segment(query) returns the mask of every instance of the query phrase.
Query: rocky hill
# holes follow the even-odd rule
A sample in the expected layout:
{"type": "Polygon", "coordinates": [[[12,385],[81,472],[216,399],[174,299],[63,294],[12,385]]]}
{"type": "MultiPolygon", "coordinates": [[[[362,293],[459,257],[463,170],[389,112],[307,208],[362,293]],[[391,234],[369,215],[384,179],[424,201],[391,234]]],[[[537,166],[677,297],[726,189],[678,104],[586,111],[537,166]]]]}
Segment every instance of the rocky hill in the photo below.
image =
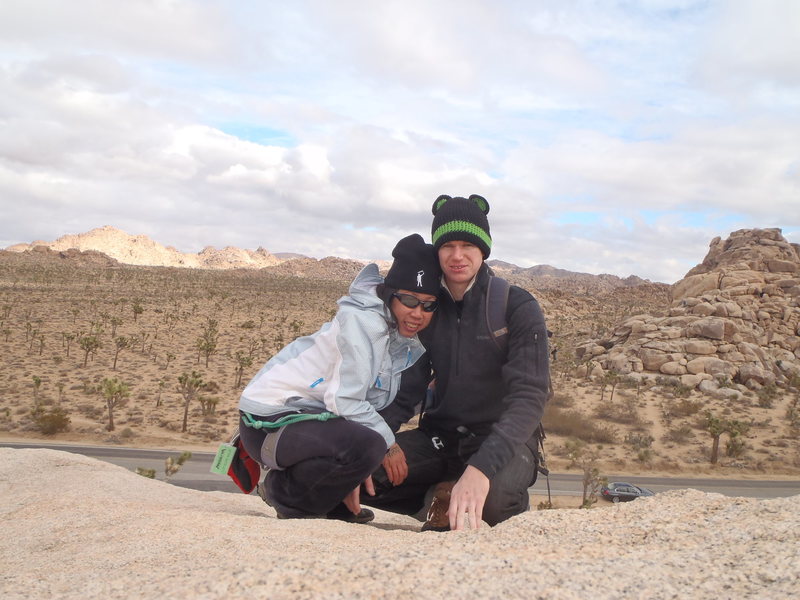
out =
{"type": "Polygon", "coordinates": [[[268,268],[267,271],[273,274],[312,279],[320,279],[350,282],[364,266],[364,262],[333,257],[327,257],[320,260],[309,258],[293,258],[273,267],[268,268]]]}
{"type": "Polygon", "coordinates": [[[154,241],[145,235],[131,235],[112,226],[104,226],[85,233],[65,235],[52,242],[36,241],[29,244],[19,244],[6,248],[10,252],[24,252],[37,247],[45,247],[55,251],[66,251],[72,249],[83,251],[98,251],[124,264],[146,266],[159,266],[219,269],[244,268],[262,268],[276,265],[282,262],[261,247],[254,251],[231,247],[217,249],[210,246],[195,254],[181,252],[171,246],[166,247],[154,241]]]}
{"type": "Polygon", "coordinates": [[[661,316],[646,314],[629,316],[616,325],[609,337],[585,342],[577,348],[576,355],[585,362],[584,367],[598,377],[607,371],[640,377],[666,376],[683,385],[722,397],[739,398],[743,392],[790,381],[797,382],[800,374],[800,245],[788,243],[779,229],[746,229],[733,232],[728,239],[715,238],[705,259],[672,287],[670,304],[661,316]]]}
{"type": "Polygon", "coordinates": [[[62,263],[78,267],[90,266],[99,267],[110,267],[119,266],[119,262],[105,254],[94,250],[83,251],[72,249],[57,251],[51,249],[46,246],[38,245],[24,251],[0,250],[0,264],[11,266],[45,264],[62,263]]]}
{"type": "Polygon", "coordinates": [[[633,275],[623,278],[608,274],[593,275],[586,273],[574,272],[546,265],[538,265],[527,268],[522,268],[507,262],[496,260],[491,260],[486,262],[497,275],[505,278],[514,283],[523,287],[540,290],[559,290],[576,294],[594,294],[610,292],[620,288],[631,287],[652,283],[648,280],[633,275]]]}

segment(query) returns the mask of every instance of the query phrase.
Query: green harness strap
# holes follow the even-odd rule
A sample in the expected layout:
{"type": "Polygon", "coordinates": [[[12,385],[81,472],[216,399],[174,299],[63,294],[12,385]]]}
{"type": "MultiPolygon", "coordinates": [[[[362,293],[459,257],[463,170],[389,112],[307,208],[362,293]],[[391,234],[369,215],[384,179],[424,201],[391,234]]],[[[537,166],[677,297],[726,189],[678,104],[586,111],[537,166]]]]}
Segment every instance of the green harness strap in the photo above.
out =
{"type": "Polygon", "coordinates": [[[247,413],[242,413],[243,422],[249,427],[256,429],[277,429],[286,425],[307,420],[327,421],[333,418],[338,418],[338,416],[331,412],[323,412],[314,414],[302,413],[284,416],[272,422],[256,420],[253,416],[247,413]]]}

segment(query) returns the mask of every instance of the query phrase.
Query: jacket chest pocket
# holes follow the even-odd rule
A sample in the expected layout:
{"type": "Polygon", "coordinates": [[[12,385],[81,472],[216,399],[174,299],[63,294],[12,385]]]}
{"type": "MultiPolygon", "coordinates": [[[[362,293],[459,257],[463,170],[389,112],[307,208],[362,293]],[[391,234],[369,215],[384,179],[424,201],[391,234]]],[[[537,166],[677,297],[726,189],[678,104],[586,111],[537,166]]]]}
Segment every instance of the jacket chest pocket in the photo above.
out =
{"type": "Polygon", "coordinates": [[[368,391],[369,399],[370,403],[380,410],[389,404],[393,396],[392,391],[395,387],[391,371],[387,369],[381,369],[378,373],[372,385],[368,391]]]}

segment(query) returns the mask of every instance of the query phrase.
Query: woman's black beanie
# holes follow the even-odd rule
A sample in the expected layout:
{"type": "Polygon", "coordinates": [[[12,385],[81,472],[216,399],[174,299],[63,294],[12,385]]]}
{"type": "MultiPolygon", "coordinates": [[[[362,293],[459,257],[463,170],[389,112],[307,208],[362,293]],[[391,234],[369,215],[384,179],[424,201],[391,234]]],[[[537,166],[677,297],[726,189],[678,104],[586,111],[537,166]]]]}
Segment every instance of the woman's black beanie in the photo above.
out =
{"type": "Polygon", "coordinates": [[[392,252],[394,259],[385,279],[385,285],[396,290],[401,289],[436,296],[440,287],[441,270],[439,264],[438,255],[431,244],[426,244],[420,234],[413,234],[399,241],[392,252]]]}

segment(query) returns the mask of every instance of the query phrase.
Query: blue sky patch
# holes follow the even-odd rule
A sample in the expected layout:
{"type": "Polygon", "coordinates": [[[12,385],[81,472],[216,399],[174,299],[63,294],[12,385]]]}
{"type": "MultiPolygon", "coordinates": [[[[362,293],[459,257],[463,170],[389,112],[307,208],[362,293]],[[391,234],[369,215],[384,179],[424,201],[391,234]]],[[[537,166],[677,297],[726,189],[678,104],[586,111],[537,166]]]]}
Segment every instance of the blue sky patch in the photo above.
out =
{"type": "Polygon", "coordinates": [[[226,123],[218,125],[219,129],[226,133],[247,141],[263,145],[287,147],[291,147],[296,145],[296,139],[288,132],[263,126],[241,123],[226,123]]]}

